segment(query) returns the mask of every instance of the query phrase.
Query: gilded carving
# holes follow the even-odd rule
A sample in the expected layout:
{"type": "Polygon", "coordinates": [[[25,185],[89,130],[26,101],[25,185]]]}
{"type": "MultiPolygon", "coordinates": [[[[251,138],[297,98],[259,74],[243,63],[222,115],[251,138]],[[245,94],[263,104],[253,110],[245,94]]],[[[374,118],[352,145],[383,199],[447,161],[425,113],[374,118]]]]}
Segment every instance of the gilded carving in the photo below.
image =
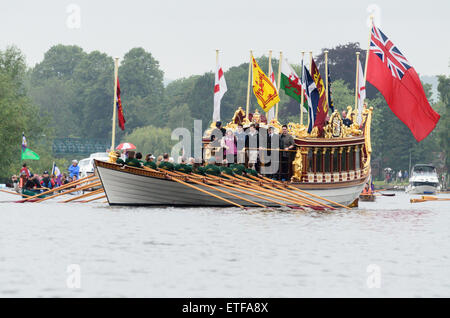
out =
{"type": "Polygon", "coordinates": [[[296,154],[295,160],[293,162],[293,168],[294,174],[292,178],[293,181],[301,181],[302,175],[303,164],[302,163],[302,155],[301,150],[302,149],[298,148],[296,154]]]}

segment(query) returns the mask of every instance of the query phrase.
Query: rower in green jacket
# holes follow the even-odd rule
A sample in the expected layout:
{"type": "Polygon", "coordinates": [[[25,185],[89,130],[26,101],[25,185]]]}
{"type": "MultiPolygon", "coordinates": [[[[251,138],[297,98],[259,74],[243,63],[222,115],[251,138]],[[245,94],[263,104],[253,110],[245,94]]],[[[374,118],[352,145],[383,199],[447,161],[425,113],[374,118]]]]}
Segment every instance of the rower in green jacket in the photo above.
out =
{"type": "Polygon", "coordinates": [[[204,177],[205,173],[205,167],[197,165],[194,165],[192,168],[192,172],[195,174],[203,175],[204,177]]]}
{"type": "Polygon", "coordinates": [[[224,174],[232,176],[233,174],[233,172],[231,168],[226,166],[222,166],[219,168],[222,174],[224,174]]]}
{"type": "Polygon", "coordinates": [[[135,157],[135,153],[134,151],[130,151],[129,153],[128,151],[128,157],[125,161],[125,164],[129,166],[136,167],[140,168],[141,166],[141,162],[137,159],[135,157]]]}
{"type": "Polygon", "coordinates": [[[161,169],[167,170],[169,171],[173,171],[174,169],[174,165],[170,162],[169,161],[169,156],[166,152],[163,156],[163,161],[159,164],[158,168],[161,169]]]}
{"type": "Polygon", "coordinates": [[[189,174],[190,173],[192,172],[192,168],[191,166],[186,164],[186,160],[185,158],[181,158],[181,160],[180,164],[175,165],[174,169],[177,171],[189,174]]]}
{"type": "Polygon", "coordinates": [[[242,176],[246,169],[244,165],[240,164],[231,164],[230,167],[233,173],[234,174],[242,176]]]}
{"type": "Polygon", "coordinates": [[[246,174],[249,175],[253,176],[258,177],[258,172],[256,170],[248,168],[248,169],[245,170],[246,174]]]}
{"type": "Polygon", "coordinates": [[[155,170],[157,169],[156,163],[154,161],[155,157],[151,154],[147,154],[145,160],[146,158],[146,163],[145,161],[144,166],[148,167],[155,170]]]}
{"type": "Polygon", "coordinates": [[[141,167],[143,166],[145,162],[142,160],[143,156],[142,153],[138,152],[137,154],[136,152],[136,158],[139,162],[141,167]]]}
{"type": "Polygon", "coordinates": [[[215,164],[215,158],[211,157],[209,160],[209,164],[204,167],[204,170],[205,174],[217,176],[220,176],[221,174],[220,168],[215,164]]]}

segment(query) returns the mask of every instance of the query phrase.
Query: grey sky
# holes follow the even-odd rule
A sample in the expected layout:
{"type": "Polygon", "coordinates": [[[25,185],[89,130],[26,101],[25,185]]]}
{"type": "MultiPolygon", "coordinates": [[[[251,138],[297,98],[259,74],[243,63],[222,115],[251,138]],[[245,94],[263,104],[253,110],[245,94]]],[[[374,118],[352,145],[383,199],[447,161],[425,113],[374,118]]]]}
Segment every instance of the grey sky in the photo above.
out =
{"type": "Polygon", "coordinates": [[[43,59],[43,55],[51,46],[59,43],[80,45],[86,51],[98,50],[113,56],[121,57],[132,47],[140,46],[151,52],[159,62],[166,78],[174,79],[213,70],[215,63],[215,48],[221,49],[221,63],[225,69],[248,60],[249,50],[253,48],[255,56],[265,55],[270,48],[277,54],[281,49],[290,62],[299,62],[301,50],[312,51],[317,55],[321,48],[358,40],[365,49],[367,45],[369,30],[366,23],[369,14],[367,10],[370,4],[375,4],[380,8],[381,28],[399,48],[417,71],[422,75],[449,74],[450,44],[448,34],[450,30],[450,0],[405,1],[381,0],[376,1],[356,0],[333,1],[329,0],[304,1],[296,0],[191,0],[187,1],[175,0],[144,1],[132,0],[90,0],[49,0],[31,1],[19,0],[1,1],[0,26],[2,33],[0,40],[0,50],[11,44],[17,45],[26,55],[28,64],[32,66],[43,59]],[[69,28],[66,23],[70,14],[66,12],[68,5],[73,3],[80,7],[81,28],[69,28]]]}

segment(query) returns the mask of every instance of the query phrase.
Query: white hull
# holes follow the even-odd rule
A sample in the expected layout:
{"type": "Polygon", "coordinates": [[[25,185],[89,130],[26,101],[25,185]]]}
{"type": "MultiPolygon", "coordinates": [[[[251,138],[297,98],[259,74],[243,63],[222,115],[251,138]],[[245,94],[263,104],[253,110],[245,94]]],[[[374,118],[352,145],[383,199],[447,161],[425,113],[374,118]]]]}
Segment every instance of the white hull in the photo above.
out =
{"type": "MultiPolygon", "coordinates": [[[[139,206],[231,206],[233,205],[224,201],[182,184],[170,180],[144,175],[141,173],[132,173],[142,169],[112,169],[107,167],[97,166],[97,171],[104,188],[107,199],[110,205],[139,206]]],[[[341,204],[348,205],[352,203],[359,195],[364,185],[364,181],[359,184],[346,187],[331,189],[318,189],[308,190],[308,192],[321,196],[341,204]]],[[[255,206],[247,201],[238,199],[232,196],[198,184],[192,184],[192,185],[225,198],[243,206],[255,206]]],[[[234,194],[256,202],[261,203],[267,206],[281,206],[279,204],[247,195],[227,189],[223,189],[234,194]]]]}
{"type": "Polygon", "coordinates": [[[437,190],[438,190],[437,187],[432,186],[428,185],[424,185],[416,186],[408,185],[408,186],[405,190],[407,193],[412,194],[436,194],[437,190]]]}

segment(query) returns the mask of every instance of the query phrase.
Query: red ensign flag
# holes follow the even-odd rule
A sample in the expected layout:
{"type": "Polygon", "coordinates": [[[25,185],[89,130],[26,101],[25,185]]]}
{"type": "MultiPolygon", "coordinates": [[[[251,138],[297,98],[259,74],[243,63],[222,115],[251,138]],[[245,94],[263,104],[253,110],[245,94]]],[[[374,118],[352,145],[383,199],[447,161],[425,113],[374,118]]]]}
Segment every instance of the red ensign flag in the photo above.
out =
{"type": "Polygon", "coordinates": [[[407,125],[418,142],[426,138],[435,127],[441,116],[432,109],[427,99],[422,85],[418,75],[414,69],[400,51],[381,30],[373,25],[371,37],[367,74],[367,80],[381,92],[391,110],[401,121],[407,125]]]}
{"type": "Polygon", "coordinates": [[[117,79],[117,103],[116,101],[117,107],[118,119],[121,130],[124,130],[125,126],[125,120],[122,106],[120,94],[120,88],[119,79],[117,79]]]}

